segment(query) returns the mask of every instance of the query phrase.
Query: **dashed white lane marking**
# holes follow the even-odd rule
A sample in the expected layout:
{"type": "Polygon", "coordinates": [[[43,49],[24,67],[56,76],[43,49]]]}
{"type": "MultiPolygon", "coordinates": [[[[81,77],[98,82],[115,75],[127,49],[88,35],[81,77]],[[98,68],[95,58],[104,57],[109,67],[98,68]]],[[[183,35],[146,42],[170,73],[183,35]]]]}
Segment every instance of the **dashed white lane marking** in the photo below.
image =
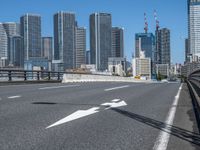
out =
{"type": "Polygon", "coordinates": [[[52,89],[64,88],[71,87],[77,87],[81,85],[67,85],[65,86],[57,86],[45,87],[39,88],[39,90],[43,90],[52,89]]]}
{"type": "Polygon", "coordinates": [[[116,99],[112,100],[112,102],[117,102],[121,100],[119,99],[116,99]]]}
{"type": "Polygon", "coordinates": [[[103,90],[106,91],[110,91],[124,88],[130,87],[130,85],[124,85],[126,86],[122,86],[110,88],[103,90]]]}
{"type": "Polygon", "coordinates": [[[180,94],[182,87],[183,84],[182,83],[178,91],[177,95],[176,95],[171,108],[170,109],[167,117],[165,123],[165,127],[163,127],[161,132],[160,132],[158,137],[154,145],[153,150],[166,150],[168,145],[169,140],[171,131],[171,127],[173,124],[173,123],[175,116],[176,110],[178,103],[180,95],[180,94]]]}
{"type": "Polygon", "coordinates": [[[9,96],[8,99],[13,99],[22,97],[19,95],[15,95],[17,96],[9,96]]]}

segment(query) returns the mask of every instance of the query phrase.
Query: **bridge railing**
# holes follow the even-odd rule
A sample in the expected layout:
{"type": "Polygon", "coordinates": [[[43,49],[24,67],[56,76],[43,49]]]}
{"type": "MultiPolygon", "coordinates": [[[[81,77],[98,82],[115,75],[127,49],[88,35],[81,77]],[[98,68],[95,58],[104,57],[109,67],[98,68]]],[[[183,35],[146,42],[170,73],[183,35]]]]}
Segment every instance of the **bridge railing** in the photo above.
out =
{"type": "Polygon", "coordinates": [[[62,80],[62,79],[64,72],[45,71],[41,71],[25,70],[18,70],[4,69],[0,69],[0,81],[22,81],[35,80],[39,81],[40,80],[60,80],[58,81],[62,80]]]}

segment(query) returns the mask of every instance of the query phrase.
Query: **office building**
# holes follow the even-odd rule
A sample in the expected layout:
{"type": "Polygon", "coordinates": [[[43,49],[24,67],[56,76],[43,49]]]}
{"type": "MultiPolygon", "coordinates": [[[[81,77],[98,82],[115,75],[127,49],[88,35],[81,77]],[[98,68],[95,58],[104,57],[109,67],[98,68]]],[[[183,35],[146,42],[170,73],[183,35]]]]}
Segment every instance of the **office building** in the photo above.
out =
{"type": "Polygon", "coordinates": [[[121,76],[126,76],[126,66],[127,68],[126,63],[126,58],[120,57],[110,57],[108,61],[108,69],[110,73],[111,71],[112,75],[121,76]]]}
{"type": "Polygon", "coordinates": [[[143,51],[145,53],[145,57],[151,58],[153,62],[154,58],[153,60],[154,56],[153,58],[154,55],[153,55],[155,48],[155,38],[153,34],[151,33],[136,33],[135,36],[135,57],[137,58],[141,57],[138,55],[140,55],[140,51],[143,51]]]}
{"type": "Polygon", "coordinates": [[[149,58],[145,57],[145,55],[143,51],[140,51],[140,55],[139,56],[141,57],[137,57],[133,58],[132,66],[133,70],[133,75],[135,78],[149,80],[147,79],[151,79],[151,58],[149,58]]]}
{"type": "Polygon", "coordinates": [[[112,48],[111,57],[124,57],[124,32],[123,28],[116,27],[112,27],[112,48]]]}
{"type": "Polygon", "coordinates": [[[187,39],[185,39],[185,63],[190,62],[191,58],[190,60],[191,56],[189,48],[189,40],[187,39]]]}
{"type": "Polygon", "coordinates": [[[86,52],[86,64],[90,64],[91,61],[89,60],[91,59],[90,54],[90,50],[89,50],[87,51],[86,52]]]}
{"type": "Polygon", "coordinates": [[[156,70],[157,76],[161,75],[165,77],[165,78],[169,77],[169,64],[157,64],[156,66],[156,70]]]}
{"type": "Polygon", "coordinates": [[[200,0],[188,0],[188,32],[189,44],[190,42],[189,47],[190,53],[192,54],[193,58],[196,56],[200,57],[200,0]]]}
{"type": "Polygon", "coordinates": [[[158,58],[157,56],[158,60],[156,61],[158,65],[159,64],[168,64],[169,68],[171,64],[171,55],[170,40],[170,30],[166,28],[162,28],[164,29],[160,29],[156,32],[158,32],[157,37],[158,35],[157,39],[158,45],[157,49],[158,48],[156,51],[158,52],[158,58]]]}
{"type": "Polygon", "coordinates": [[[9,46],[10,50],[9,55],[9,65],[16,67],[24,68],[24,54],[23,43],[23,39],[22,37],[18,35],[19,36],[15,36],[9,37],[9,46]]]}
{"type": "Polygon", "coordinates": [[[86,49],[86,29],[82,27],[76,27],[76,68],[80,68],[81,66],[81,64],[86,64],[86,55],[85,57],[86,49]]]}
{"type": "Polygon", "coordinates": [[[0,23],[0,67],[5,67],[7,65],[8,59],[8,50],[7,52],[8,48],[8,40],[6,32],[2,23],[0,23]]]}
{"type": "Polygon", "coordinates": [[[24,14],[20,19],[21,30],[20,31],[23,38],[24,58],[26,60],[28,60],[33,57],[40,57],[42,56],[41,45],[41,40],[42,42],[41,35],[41,17],[39,15],[31,14],[24,14]]]}
{"type": "Polygon", "coordinates": [[[112,47],[111,35],[112,29],[112,25],[111,14],[105,13],[94,13],[90,15],[90,44],[91,60],[91,64],[95,64],[98,71],[104,71],[108,69],[108,59],[111,55],[112,47]]]}
{"type": "Polygon", "coordinates": [[[50,61],[52,61],[53,47],[53,38],[51,37],[42,37],[42,57],[46,58],[50,61]]]}
{"type": "Polygon", "coordinates": [[[76,49],[75,45],[76,45],[75,33],[76,35],[75,30],[76,26],[75,15],[74,13],[63,12],[59,12],[54,15],[54,60],[61,60],[58,62],[63,63],[57,66],[62,66],[63,71],[67,69],[72,69],[76,67],[76,49]]]}

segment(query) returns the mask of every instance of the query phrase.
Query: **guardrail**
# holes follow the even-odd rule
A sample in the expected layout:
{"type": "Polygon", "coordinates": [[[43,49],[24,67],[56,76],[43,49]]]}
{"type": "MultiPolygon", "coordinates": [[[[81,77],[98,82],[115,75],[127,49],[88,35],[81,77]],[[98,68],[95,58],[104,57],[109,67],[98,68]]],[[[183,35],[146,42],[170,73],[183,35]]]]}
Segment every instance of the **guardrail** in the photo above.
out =
{"type": "Polygon", "coordinates": [[[197,71],[192,72],[189,76],[187,80],[187,82],[190,93],[192,100],[192,101],[194,108],[196,118],[199,130],[200,133],[200,70],[195,70],[197,71]]]}
{"type": "Polygon", "coordinates": [[[43,80],[48,80],[46,81],[54,80],[58,80],[58,81],[62,80],[62,77],[65,72],[61,72],[45,71],[41,71],[25,70],[18,70],[4,69],[0,69],[0,81],[19,81],[23,80],[21,81],[38,80],[36,81],[43,80]]]}

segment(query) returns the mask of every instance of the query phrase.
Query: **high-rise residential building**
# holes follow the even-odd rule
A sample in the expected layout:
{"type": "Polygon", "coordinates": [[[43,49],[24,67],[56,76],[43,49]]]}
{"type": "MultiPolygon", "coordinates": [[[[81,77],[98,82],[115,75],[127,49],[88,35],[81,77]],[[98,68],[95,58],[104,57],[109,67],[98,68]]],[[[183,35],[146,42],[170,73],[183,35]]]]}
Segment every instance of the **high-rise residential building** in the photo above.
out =
{"type": "Polygon", "coordinates": [[[155,44],[155,38],[153,34],[154,33],[136,33],[135,36],[135,57],[138,58],[140,57],[140,51],[143,51],[145,53],[145,57],[147,57],[153,60],[154,56],[155,44]]]}
{"type": "Polygon", "coordinates": [[[53,38],[51,37],[42,37],[42,57],[47,58],[50,62],[52,60],[53,48],[53,38]]]}
{"type": "Polygon", "coordinates": [[[63,68],[58,70],[72,69],[76,67],[76,48],[75,30],[76,26],[75,15],[74,13],[66,12],[61,12],[63,11],[59,12],[54,15],[54,60],[60,60],[59,62],[62,64],[58,65],[63,68]]]}
{"type": "Polygon", "coordinates": [[[91,64],[95,64],[97,70],[102,71],[104,71],[108,69],[108,59],[111,55],[112,47],[112,39],[111,35],[112,31],[112,23],[111,14],[105,13],[94,13],[90,15],[90,44],[91,60],[91,64]]]}
{"type": "Polygon", "coordinates": [[[19,67],[23,68],[24,66],[24,54],[23,43],[23,39],[22,37],[18,35],[17,37],[17,35],[15,36],[9,37],[9,45],[10,49],[9,58],[9,64],[15,66],[15,67],[19,67]]]}
{"type": "Polygon", "coordinates": [[[7,22],[3,23],[3,25],[8,37],[15,36],[17,35],[18,37],[20,34],[20,24],[15,22],[7,22]]]}
{"type": "Polygon", "coordinates": [[[6,32],[2,23],[0,23],[0,67],[4,67],[6,66],[6,62],[8,58],[8,50],[7,52],[8,48],[8,40],[6,32]]]}
{"type": "Polygon", "coordinates": [[[200,0],[188,0],[188,32],[189,44],[190,42],[189,47],[190,52],[193,56],[194,57],[196,56],[200,57],[200,0]]]}
{"type": "Polygon", "coordinates": [[[86,49],[86,29],[83,27],[76,27],[76,68],[80,68],[81,66],[81,64],[86,64],[86,55],[85,57],[86,49]]]}
{"type": "Polygon", "coordinates": [[[21,36],[23,37],[23,41],[24,47],[23,45],[24,51],[24,58],[25,60],[29,60],[31,58],[40,57],[42,56],[41,45],[41,40],[42,42],[41,35],[41,17],[40,15],[32,14],[24,14],[20,19],[21,30],[20,28],[21,36]]]}
{"type": "Polygon", "coordinates": [[[4,28],[6,32],[8,40],[8,45],[7,49],[8,55],[8,61],[9,65],[14,65],[13,63],[13,59],[11,58],[13,55],[14,50],[11,48],[15,48],[9,44],[13,41],[9,41],[13,38],[11,37],[20,36],[20,24],[15,22],[6,22],[4,23],[3,24],[4,28]]]}
{"type": "Polygon", "coordinates": [[[157,38],[158,46],[156,51],[158,52],[158,58],[157,56],[158,60],[156,61],[157,63],[158,64],[168,64],[169,68],[171,64],[171,55],[170,40],[170,30],[166,28],[162,28],[164,29],[160,29],[156,32],[158,32],[157,36],[158,36],[157,38]]]}
{"type": "Polygon", "coordinates": [[[112,27],[112,48],[111,57],[119,57],[123,58],[124,56],[124,32],[123,28],[116,27],[112,27]]]}

